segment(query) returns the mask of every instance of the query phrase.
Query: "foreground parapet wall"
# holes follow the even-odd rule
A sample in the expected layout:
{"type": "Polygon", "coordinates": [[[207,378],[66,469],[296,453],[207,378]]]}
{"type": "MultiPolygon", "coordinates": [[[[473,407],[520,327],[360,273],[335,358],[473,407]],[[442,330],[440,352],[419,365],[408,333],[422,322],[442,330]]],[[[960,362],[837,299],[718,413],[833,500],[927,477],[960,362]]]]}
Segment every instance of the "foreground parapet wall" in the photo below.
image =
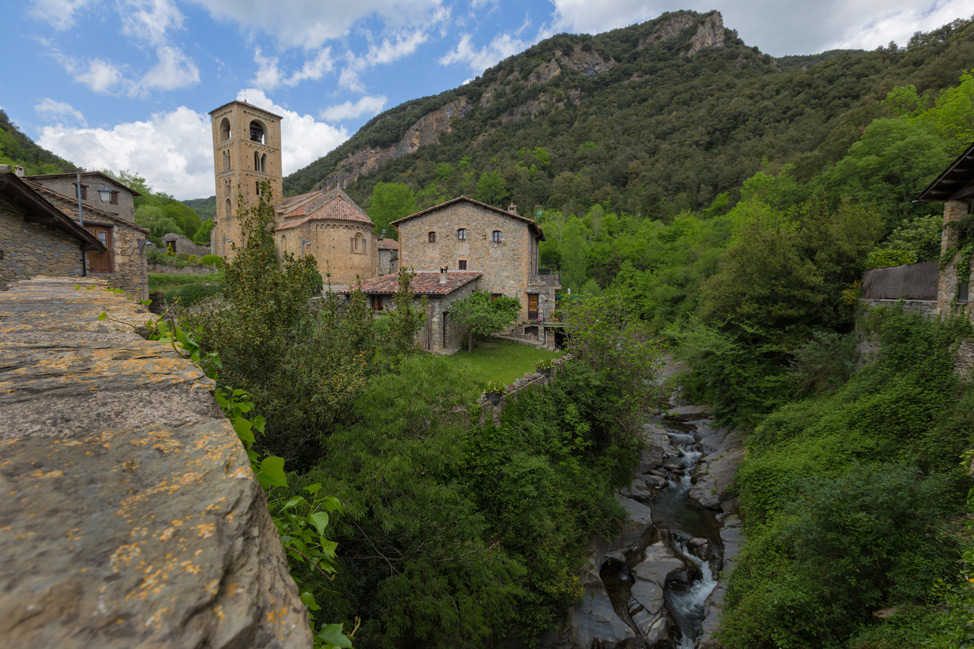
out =
{"type": "Polygon", "coordinates": [[[213,385],[191,361],[181,358],[168,345],[144,340],[133,330],[151,314],[94,280],[34,278],[0,293],[0,506],[0,647],[125,647],[311,647],[310,629],[260,488],[249,467],[245,451],[211,395],[213,385]]]}

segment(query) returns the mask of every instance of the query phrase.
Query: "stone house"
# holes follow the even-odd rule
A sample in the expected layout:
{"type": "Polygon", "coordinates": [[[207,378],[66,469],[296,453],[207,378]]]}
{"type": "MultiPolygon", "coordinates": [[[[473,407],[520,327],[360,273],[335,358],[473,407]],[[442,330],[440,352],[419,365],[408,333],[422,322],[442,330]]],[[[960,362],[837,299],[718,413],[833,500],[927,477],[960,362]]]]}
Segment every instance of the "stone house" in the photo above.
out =
{"type": "MultiPolygon", "coordinates": [[[[80,172],[81,201],[84,206],[100,210],[103,213],[111,214],[123,220],[134,223],[134,198],[141,194],[101,172],[80,172]]],[[[78,173],[59,173],[26,176],[33,182],[62,195],[70,197],[77,203],[78,173]]]]}
{"type": "MultiPolygon", "coordinates": [[[[129,217],[124,217],[115,212],[107,212],[82,200],[83,227],[97,238],[106,248],[104,253],[88,253],[89,272],[94,276],[106,279],[110,285],[125,290],[139,301],[148,298],[148,276],[145,249],[149,230],[137,224],[129,217]]],[[[62,213],[77,223],[79,219],[77,197],[62,194],[35,181],[33,176],[27,176],[23,179],[37,192],[62,213]]],[[[73,183],[70,191],[75,191],[73,183]]]]}
{"type": "Polygon", "coordinates": [[[169,233],[161,237],[164,250],[169,250],[174,254],[187,254],[199,257],[210,254],[209,246],[203,246],[198,244],[181,234],[169,233]]]}
{"type": "Polygon", "coordinates": [[[393,239],[381,238],[377,242],[378,256],[378,264],[377,273],[379,276],[398,273],[399,265],[399,242],[393,239]]]}
{"type": "MultiPolygon", "coordinates": [[[[920,195],[916,202],[944,202],[941,255],[945,256],[957,248],[959,241],[955,224],[970,217],[970,208],[974,195],[974,143],[936,177],[920,195]]],[[[961,267],[962,255],[956,251],[947,262],[941,265],[937,279],[936,300],[936,315],[942,315],[960,311],[974,318],[974,308],[969,299],[972,272],[971,259],[965,267],[961,267]]]]}
{"type": "Polygon", "coordinates": [[[505,210],[462,196],[392,222],[399,232],[399,266],[427,272],[444,266],[452,271],[473,271],[482,273],[479,289],[518,299],[523,306],[513,332],[520,337],[537,340],[555,308],[555,293],[560,287],[559,276],[541,273],[538,264],[538,244],[545,239],[542,230],[532,219],[519,215],[514,204],[505,210]]]}
{"type": "Polygon", "coordinates": [[[11,281],[28,279],[40,275],[59,277],[81,277],[87,275],[90,262],[86,257],[107,253],[107,249],[96,237],[64,214],[48,201],[30,184],[11,171],[9,165],[0,165],[0,290],[5,289],[11,281]]]}
{"type": "Polygon", "coordinates": [[[378,239],[373,230],[374,224],[362,209],[339,188],[328,192],[316,191],[283,199],[277,210],[277,225],[275,229],[275,239],[279,252],[287,252],[297,256],[311,255],[316,259],[318,270],[336,288],[346,287],[376,276],[378,264],[378,239]]]}
{"type": "MultiPolygon", "coordinates": [[[[418,301],[425,297],[428,301],[426,323],[418,335],[418,343],[425,350],[440,353],[457,351],[465,342],[463,331],[449,319],[450,305],[457,300],[465,298],[477,290],[482,290],[483,273],[474,271],[451,271],[444,268],[438,271],[418,271],[411,280],[410,289],[418,301]]],[[[379,313],[395,308],[394,296],[398,289],[398,274],[388,274],[362,282],[361,289],[369,300],[373,310],[379,313]]],[[[344,289],[340,293],[347,296],[351,289],[344,289]]]]}

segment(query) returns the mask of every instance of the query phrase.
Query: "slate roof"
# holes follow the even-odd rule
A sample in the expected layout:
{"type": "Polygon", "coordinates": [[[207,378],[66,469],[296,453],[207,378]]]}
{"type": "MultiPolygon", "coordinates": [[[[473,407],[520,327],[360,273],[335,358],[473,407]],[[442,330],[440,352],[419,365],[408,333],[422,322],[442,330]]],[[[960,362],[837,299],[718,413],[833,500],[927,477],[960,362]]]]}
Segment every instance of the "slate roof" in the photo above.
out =
{"type": "MultiPolygon", "coordinates": [[[[63,213],[73,220],[77,220],[77,199],[55,191],[33,181],[31,176],[22,179],[33,189],[43,196],[63,213]]],[[[112,213],[106,212],[95,207],[85,204],[82,209],[85,218],[97,223],[106,221],[136,230],[145,234],[150,234],[150,229],[112,213]]]]}
{"type": "MultiPolygon", "coordinates": [[[[140,193],[117,180],[99,171],[91,171],[87,172],[83,171],[80,174],[82,178],[89,178],[96,177],[104,182],[113,184],[126,190],[134,196],[141,196],[140,193]]],[[[77,176],[77,172],[67,172],[63,173],[43,174],[32,174],[24,177],[30,180],[38,179],[67,178],[75,179],[77,176]]]]}
{"type": "Polygon", "coordinates": [[[399,242],[393,239],[383,238],[378,241],[377,244],[378,249],[393,250],[399,250],[399,242]]]}
{"type": "Polygon", "coordinates": [[[956,159],[932,182],[922,192],[916,202],[936,202],[950,200],[960,200],[974,197],[974,143],[956,159]]]}
{"type": "Polygon", "coordinates": [[[364,211],[349,197],[340,189],[336,188],[326,193],[320,190],[283,199],[277,211],[279,216],[283,219],[283,223],[277,226],[274,230],[284,230],[294,228],[313,220],[338,220],[359,222],[371,226],[375,225],[364,211]]]}
{"type": "Polygon", "coordinates": [[[42,224],[62,231],[84,243],[86,249],[104,253],[107,249],[97,238],[59,210],[42,196],[31,183],[24,182],[23,179],[10,172],[8,166],[7,170],[0,171],[0,193],[12,202],[20,206],[23,211],[22,215],[25,220],[42,224]]]}
{"type": "MultiPolygon", "coordinates": [[[[483,273],[476,271],[448,271],[446,283],[440,283],[440,271],[420,271],[415,274],[410,284],[410,288],[415,295],[440,296],[447,295],[481,277],[483,273]]],[[[367,295],[390,295],[397,292],[399,280],[398,274],[389,274],[370,279],[362,282],[361,287],[362,292],[367,295]]],[[[352,292],[350,287],[338,292],[346,294],[352,292]]]]}
{"type": "Polygon", "coordinates": [[[463,201],[473,204],[497,213],[504,216],[527,223],[541,241],[545,240],[541,229],[534,220],[480,201],[462,195],[445,202],[420,211],[389,223],[393,226],[397,226],[406,221],[423,216],[432,212],[452,205],[463,201]]]}

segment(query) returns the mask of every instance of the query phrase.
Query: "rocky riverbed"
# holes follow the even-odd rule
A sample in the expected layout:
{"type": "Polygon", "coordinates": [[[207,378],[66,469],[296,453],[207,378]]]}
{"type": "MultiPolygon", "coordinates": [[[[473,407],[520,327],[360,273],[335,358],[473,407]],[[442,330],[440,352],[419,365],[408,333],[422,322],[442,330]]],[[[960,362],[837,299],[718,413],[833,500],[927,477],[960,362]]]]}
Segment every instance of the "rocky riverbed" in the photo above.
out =
{"type": "Polygon", "coordinates": [[[743,446],[736,432],[717,427],[704,407],[686,406],[673,409],[645,425],[641,432],[645,446],[631,484],[616,495],[629,517],[623,531],[612,541],[595,544],[582,576],[583,597],[560,628],[548,634],[542,644],[555,649],[644,649],[714,649],[720,646],[711,638],[718,625],[725,589],[719,577],[731,568],[741,540],[741,524],[736,514],[737,498],[732,489],[733,474],[743,454],[743,446]]]}

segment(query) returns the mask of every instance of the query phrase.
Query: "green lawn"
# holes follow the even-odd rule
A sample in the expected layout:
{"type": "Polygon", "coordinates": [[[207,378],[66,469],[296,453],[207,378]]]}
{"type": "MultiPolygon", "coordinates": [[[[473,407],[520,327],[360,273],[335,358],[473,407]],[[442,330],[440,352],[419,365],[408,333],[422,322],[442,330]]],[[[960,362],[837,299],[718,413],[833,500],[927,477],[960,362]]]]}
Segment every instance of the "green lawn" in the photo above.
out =
{"type": "Polygon", "coordinates": [[[534,371],[537,361],[544,359],[553,359],[562,356],[564,352],[543,350],[530,346],[507,341],[494,339],[489,342],[482,342],[475,346],[472,353],[468,353],[465,347],[453,355],[445,358],[457,365],[481,384],[491,380],[498,381],[504,384],[509,384],[526,373],[534,371]]]}

